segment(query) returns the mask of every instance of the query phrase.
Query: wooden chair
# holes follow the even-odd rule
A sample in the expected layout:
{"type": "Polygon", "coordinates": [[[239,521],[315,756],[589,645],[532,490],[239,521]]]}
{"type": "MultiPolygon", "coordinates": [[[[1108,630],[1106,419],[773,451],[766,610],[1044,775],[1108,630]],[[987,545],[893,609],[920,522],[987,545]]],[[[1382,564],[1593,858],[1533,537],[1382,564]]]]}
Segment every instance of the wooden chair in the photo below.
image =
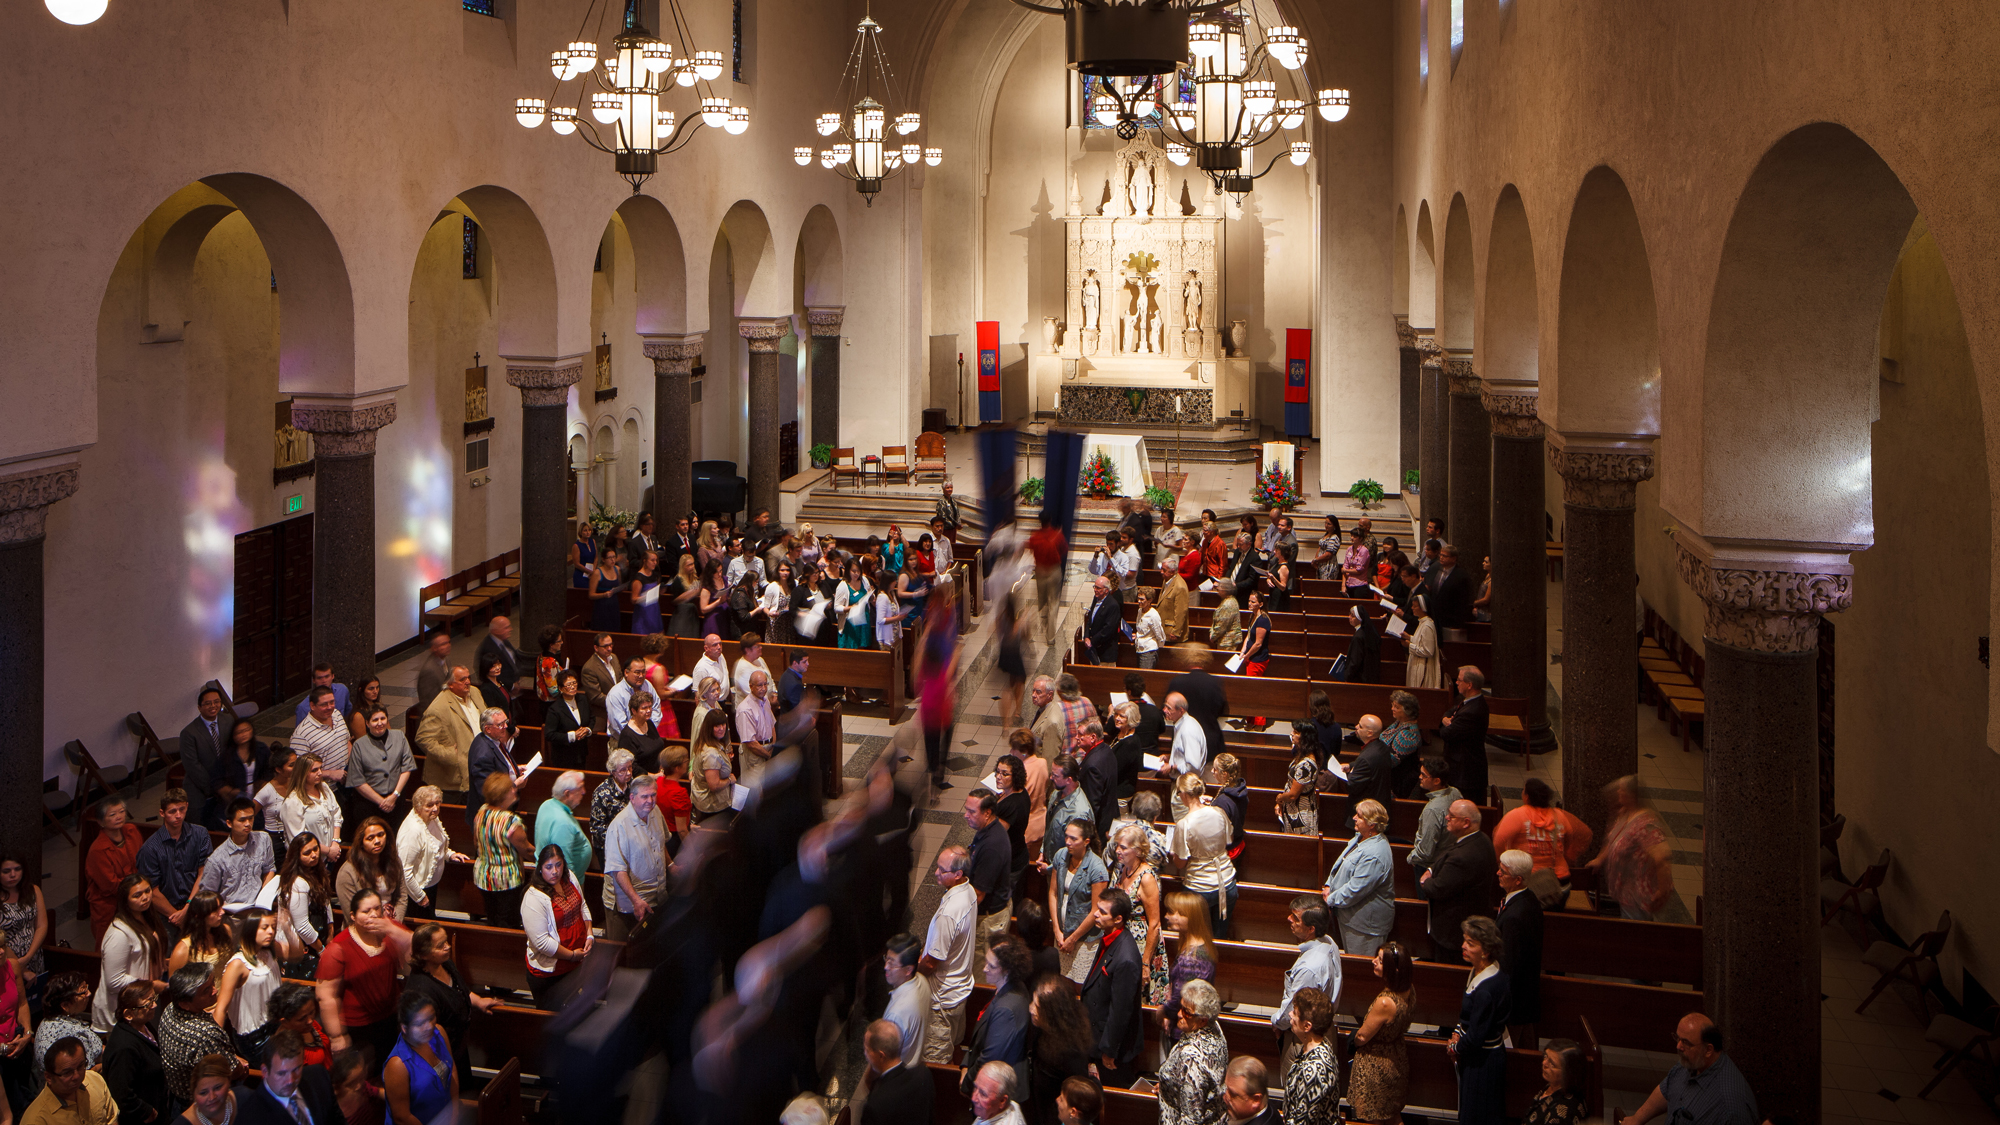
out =
{"type": "Polygon", "coordinates": [[[943,434],[927,431],[919,435],[915,443],[915,459],[909,478],[913,483],[917,475],[935,474],[941,482],[947,478],[946,442],[943,434]]]}
{"type": "Polygon", "coordinates": [[[885,484],[890,476],[900,476],[906,484],[911,480],[912,467],[907,445],[881,447],[880,471],[885,484]]]}
{"type": "Polygon", "coordinates": [[[1973,1023],[1947,1015],[1941,1015],[1932,1020],[1924,1038],[1944,1052],[1933,1065],[1938,1072],[1917,1096],[1924,1100],[1962,1061],[1975,1061],[1990,1069],[1996,1064],[1994,1045],[1996,1034],[1993,1030],[1996,1020],[2000,1020],[2000,1005],[1990,1005],[1973,1023]]]}
{"type": "Polygon", "coordinates": [[[1946,909],[1933,930],[1917,936],[1908,951],[1890,942],[1873,942],[1863,954],[1862,961],[1881,974],[1876,984],[1855,1010],[1860,1015],[1892,982],[1900,980],[1915,986],[1924,1016],[1928,1018],[1928,990],[1937,979],[1940,969],[1936,959],[1949,937],[1952,927],[1951,913],[1946,909]]]}
{"type": "Polygon", "coordinates": [[[123,766],[101,767],[81,741],[73,739],[64,745],[62,752],[66,761],[78,776],[75,804],[79,832],[85,811],[100,792],[105,797],[115,796],[124,782],[132,776],[129,768],[123,766]]]}
{"type": "Polygon", "coordinates": [[[125,724],[138,741],[139,750],[134,762],[133,775],[139,781],[135,784],[141,784],[149,771],[151,761],[157,759],[162,767],[168,772],[170,783],[174,768],[178,765],[178,755],[170,756],[142,713],[135,711],[127,716],[125,724]]]}
{"type": "Polygon", "coordinates": [[[1822,880],[1829,878],[1839,879],[1841,875],[1839,858],[1836,843],[1844,831],[1846,820],[1844,814],[1837,814],[1830,822],[1822,826],[1820,838],[1820,873],[1822,880]]]}
{"type": "Polygon", "coordinates": [[[1842,913],[1852,913],[1865,924],[1879,906],[1879,888],[1886,878],[1891,862],[1891,851],[1885,847],[1875,864],[1866,869],[1851,885],[1828,879],[1821,883],[1820,895],[1823,908],[1822,926],[1830,924],[1842,913]]]}
{"type": "Polygon", "coordinates": [[[860,481],[860,467],[853,447],[835,447],[830,467],[835,490],[840,487],[841,480],[845,478],[854,478],[858,488],[860,481]]]}

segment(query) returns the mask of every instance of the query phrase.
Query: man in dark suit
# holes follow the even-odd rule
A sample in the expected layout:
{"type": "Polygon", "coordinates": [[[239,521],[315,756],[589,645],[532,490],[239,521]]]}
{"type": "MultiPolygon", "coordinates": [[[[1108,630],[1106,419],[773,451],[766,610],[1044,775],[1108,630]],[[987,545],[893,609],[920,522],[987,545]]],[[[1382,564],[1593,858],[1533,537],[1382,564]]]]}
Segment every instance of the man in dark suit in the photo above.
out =
{"type": "MultiPolygon", "coordinates": [[[[1117,759],[1111,743],[1100,740],[1086,752],[1079,767],[1081,788],[1091,807],[1099,840],[1107,839],[1111,823],[1117,818],[1117,759]]],[[[1055,830],[1060,833],[1062,825],[1054,825],[1055,830]]]]}
{"type": "Polygon", "coordinates": [[[1188,713],[1202,729],[1210,757],[1221,752],[1224,744],[1220,720],[1229,714],[1229,705],[1221,681],[1207,670],[1210,660],[1210,650],[1199,646],[1191,645],[1183,648],[1190,669],[1167,682],[1166,694],[1180,694],[1185,698],[1188,713]]]}
{"type": "MultiPolygon", "coordinates": [[[[1133,671],[1125,676],[1125,687],[1128,700],[1136,705],[1140,712],[1140,719],[1134,731],[1147,753],[1155,753],[1166,725],[1159,704],[1146,698],[1146,682],[1144,676],[1133,671]]],[[[1178,677],[1175,682],[1186,678],[1178,677]]],[[[1122,798],[1130,794],[1120,794],[1122,798]]]]}
{"type": "Polygon", "coordinates": [[[508,734],[508,722],[504,713],[493,707],[482,712],[482,732],[473,739],[468,751],[468,777],[467,820],[475,823],[478,810],[483,804],[483,785],[488,776],[495,773],[513,774],[516,768],[511,755],[512,740],[508,734]]]}
{"type": "Polygon", "coordinates": [[[1498,856],[1497,880],[1503,897],[1497,918],[1503,940],[1500,970],[1508,976],[1511,1011],[1506,1021],[1516,1043],[1535,1043],[1540,1006],[1540,982],[1543,954],[1544,910],[1537,896],[1522,889],[1533,867],[1532,857],[1524,851],[1510,850],[1498,856]]]}
{"type": "Polygon", "coordinates": [[[442,629],[430,633],[426,656],[420,665],[417,675],[417,707],[420,711],[427,708],[450,679],[451,656],[451,639],[449,633],[442,629]]]}
{"type": "Polygon", "coordinates": [[[1432,960],[1453,964],[1463,964],[1461,922],[1474,915],[1493,916],[1499,901],[1498,862],[1491,839],[1479,831],[1479,809],[1472,801],[1462,799],[1451,804],[1444,823],[1451,840],[1418,883],[1417,894],[1430,902],[1430,935],[1432,943],[1432,960]]]}
{"type": "Polygon", "coordinates": [[[859,1125],[929,1125],[933,1114],[934,1088],[927,1066],[903,1066],[901,1033],[895,1024],[885,1019],[870,1023],[864,1035],[864,1052],[869,1068],[863,1080],[859,1125]]]}
{"type": "Polygon", "coordinates": [[[1276,1108],[1270,1104],[1267,1096],[1269,1078],[1267,1069],[1259,1058],[1247,1055],[1234,1057],[1226,1067],[1222,1099],[1225,1111],[1224,1120],[1243,1125],[1284,1125],[1284,1119],[1276,1108]]]}
{"type": "Polygon", "coordinates": [[[674,531],[661,537],[659,543],[661,574],[670,575],[678,573],[680,556],[695,554],[695,542],[690,533],[689,522],[686,516],[676,518],[674,531]]]}
{"type": "Polygon", "coordinates": [[[503,665],[501,682],[511,687],[535,664],[534,657],[514,647],[511,642],[512,630],[511,621],[502,615],[490,619],[488,635],[482,642],[477,652],[476,679],[483,678],[483,669],[496,659],[503,665]]]}
{"type": "MultiPolygon", "coordinates": [[[[663,545],[656,536],[656,528],[654,518],[650,512],[641,512],[637,519],[634,532],[630,536],[628,542],[632,556],[636,561],[634,566],[643,565],[646,551],[660,552],[660,562],[663,566],[666,561],[663,545]]],[[[657,573],[670,574],[674,572],[661,570],[657,573]]]]}
{"type": "Polygon", "coordinates": [[[1459,564],[1457,552],[1451,544],[1441,546],[1439,567],[1428,578],[1434,595],[1429,600],[1430,607],[1440,629],[1463,629],[1472,621],[1472,603],[1475,597],[1472,577],[1459,564]]]}
{"type": "Polygon", "coordinates": [[[324,1067],[306,1065],[303,1060],[304,1043],[295,1031],[281,1030],[273,1034],[265,1048],[263,1078],[260,1085],[241,1084],[236,1087],[237,1125],[344,1125],[345,1117],[340,1111],[330,1077],[324,1067]]]}
{"type": "Polygon", "coordinates": [[[185,773],[184,787],[189,796],[190,807],[200,813],[214,794],[214,777],[224,744],[228,739],[235,715],[225,713],[221,689],[209,684],[198,693],[198,716],[182,729],[179,738],[179,752],[185,773]]]}
{"type": "Polygon", "coordinates": [[[1094,582],[1094,597],[1085,615],[1085,634],[1093,664],[1115,664],[1122,625],[1122,602],[1112,588],[1109,578],[1099,575],[1094,582]]]}
{"type": "Polygon", "coordinates": [[[1467,665],[1458,670],[1454,686],[1461,699],[1443,718],[1440,730],[1449,771],[1449,783],[1474,802],[1484,801],[1488,794],[1488,762],[1485,743],[1489,720],[1489,708],[1484,693],[1484,676],[1475,666],[1467,665]]]}
{"type": "Polygon", "coordinates": [[[787,655],[787,664],[777,683],[775,695],[776,713],[784,714],[799,706],[803,699],[807,686],[811,652],[808,647],[800,646],[791,649],[787,655]]]}
{"type": "Polygon", "coordinates": [[[1140,988],[1143,974],[1138,950],[1127,925],[1133,903],[1127,892],[1110,886],[1096,898],[1091,927],[1103,936],[1081,994],[1095,1037],[1093,1062],[1100,1067],[1100,1079],[1104,1086],[1129,1087],[1136,1077],[1136,1064],[1143,1038],[1140,988]]]}
{"type": "Polygon", "coordinates": [[[1349,795],[1348,814],[1351,819],[1355,815],[1361,801],[1373,799],[1387,809],[1393,808],[1394,795],[1392,782],[1393,754],[1388,745],[1379,736],[1383,725],[1379,717],[1371,714],[1362,716],[1355,724],[1355,734],[1363,743],[1361,751],[1348,770],[1347,790],[1349,795]]]}

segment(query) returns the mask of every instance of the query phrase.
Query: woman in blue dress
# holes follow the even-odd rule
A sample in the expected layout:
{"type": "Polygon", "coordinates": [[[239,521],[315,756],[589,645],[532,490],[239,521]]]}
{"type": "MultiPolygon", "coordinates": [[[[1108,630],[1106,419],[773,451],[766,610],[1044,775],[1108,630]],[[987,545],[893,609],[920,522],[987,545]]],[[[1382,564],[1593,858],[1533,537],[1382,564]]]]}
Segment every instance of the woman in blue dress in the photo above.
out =
{"type": "Polygon", "coordinates": [[[571,545],[569,562],[572,575],[572,587],[587,589],[598,552],[593,525],[586,521],[580,521],[576,538],[571,545]]]}
{"type": "Polygon", "coordinates": [[[1450,1039],[1449,1050],[1456,1062],[1459,1074],[1458,1120],[1463,1125],[1502,1125],[1505,1119],[1506,1055],[1503,1038],[1510,1007],[1509,978],[1498,969],[1503,943],[1496,921],[1479,915],[1462,922],[1462,952],[1471,971],[1462,1002],[1460,1026],[1450,1039]]]}
{"type": "Polygon", "coordinates": [[[405,991],[397,1007],[400,1033],[382,1071],[387,1104],[384,1125],[433,1125],[443,1117],[449,1125],[449,1114],[457,1102],[458,1081],[446,1033],[437,1023],[434,1002],[421,991],[405,991]]]}
{"type": "Polygon", "coordinates": [[[615,554],[608,552],[599,556],[587,587],[591,608],[591,629],[598,631],[621,632],[621,611],[619,594],[627,585],[619,578],[615,554]]]}
{"type": "Polygon", "coordinates": [[[660,601],[662,578],[657,574],[658,552],[646,551],[642,564],[632,576],[631,589],[633,607],[631,631],[642,636],[665,632],[664,623],[660,601]]]}

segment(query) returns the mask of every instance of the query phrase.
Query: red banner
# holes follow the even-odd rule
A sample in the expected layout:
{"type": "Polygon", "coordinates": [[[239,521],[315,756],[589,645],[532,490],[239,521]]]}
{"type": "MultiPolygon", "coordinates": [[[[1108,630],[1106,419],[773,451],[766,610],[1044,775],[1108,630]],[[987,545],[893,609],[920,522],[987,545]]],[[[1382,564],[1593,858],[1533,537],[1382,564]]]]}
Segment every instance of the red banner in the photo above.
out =
{"type": "Polygon", "coordinates": [[[977,349],[979,358],[978,375],[978,389],[983,392],[998,392],[1000,388],[999,355],[999,321],[982,321],[977,323],[977,349]]]}
{"type": "Polygon", "coordinates": [[[1310,396],[1312,331],[1303,329],[1286,329],[1285,433],[1290,436],[1310,435],[1310,396]]]}

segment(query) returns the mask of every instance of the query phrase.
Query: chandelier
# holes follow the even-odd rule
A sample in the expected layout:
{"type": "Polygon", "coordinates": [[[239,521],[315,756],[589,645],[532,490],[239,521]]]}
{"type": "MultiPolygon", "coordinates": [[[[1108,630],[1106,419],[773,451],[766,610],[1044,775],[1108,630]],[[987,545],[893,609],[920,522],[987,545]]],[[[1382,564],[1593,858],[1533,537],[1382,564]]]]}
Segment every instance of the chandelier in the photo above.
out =
{"type": "MultiPolygon", "coordinates": [[[[942,163],[942,148],[923,146],[914,136],[922,126],[922,114],[911,109],[892,115],[892,108],[899,103],[890,70],[879,41],[881,26],[864,14],[837,93],[837,101],[850,107],[844,112],[826,112],[815,118],[814,127],[819,136],[840,139],[829,148],[818,151],[820,165],[852,180],[869,206],[887,177],[919,163],[934,167],[942,163]],[[877,86],[889,105],[876,101],[877,86]]],[[[813,161],[813,148],[801,145],[792,151],[796,163],[805,167],[813,161]]]]}
{"type": "Polygon", "coordinates": [[[552,53],[550,64],[556,85],[549,98],[517,98],[514,112],[520,125],[533,130],[546,119],[558,135],[577,135],[595,149],[614,156],[616,172],[631,184],[634,195],[657,170],[659,157],[684,147],[703,124],[738,136],[749,128],[749,110],[714,94],[708,83],[722,75],[725,57],[718,51],[687,49],[686,21],[676,0],[662,0],[680,42],[670,45],[636,21],[636,6],[629,1],[615,5],[622,10],[624,27],[604,53],[584,33],[595,15],[600,32],[614,5],[610,0],[591,0],[574,41],[552,53]],[[699,101],[699,111],[681,117],[661,104],[675,86],[691,88],[699,101]],[[565,86],[576,82],[563,105],[565,86]]]}

